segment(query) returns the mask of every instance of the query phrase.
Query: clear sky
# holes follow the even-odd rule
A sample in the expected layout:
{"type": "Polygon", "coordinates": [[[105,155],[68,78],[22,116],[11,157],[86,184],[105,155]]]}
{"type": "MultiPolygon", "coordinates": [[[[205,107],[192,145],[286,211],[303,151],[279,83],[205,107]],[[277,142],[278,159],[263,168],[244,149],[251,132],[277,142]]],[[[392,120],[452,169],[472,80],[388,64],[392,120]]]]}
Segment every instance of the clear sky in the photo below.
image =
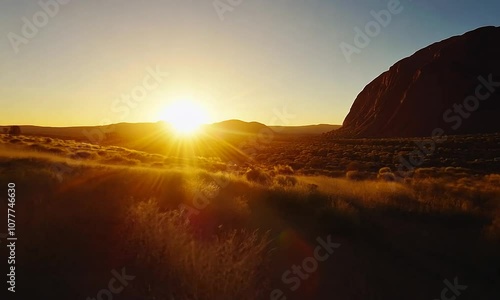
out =
{"type": "MultiPolygon", "coordinates": [[[[374,18],[369,11],[386,9],[390,1],[290,0],[245,0],[226,11],[218,13],[211,0],[71,0],[68,4],[49,5],[50,16],[45,20],[38,1],[3,0],[0,4],[0,124],[28,124],[58,126],[77,125],[94,125],[105,123],[158,121],[169,103],[189,98],[209,112],[209,122],[233,119],[271,123],[275,111],[286,111],[294,116],[288,125],[327,123],[341,124],[355,98],[365,85],[400,59],[431,43],[486,25],[500,26],[500,1],[430,0],[415,1],[401,0],[402,12],[393,15],[390,23],[380,31],[360,53],[353,54],[349,64],[340,48],[342,42],[354,45],[355,27],[363,28],[374,18]],[[124,102],[120,95],[141,91],[145,79],[148,83],[147,94],[139,101],[124,102]],[[155,68],[168,73],[156,84],[147,72],[155,68]],[[30,31],[23,18],[32,21],[37,18],[36,34],[30,31]]],[[[235,3],[239,0],[218,0],[220,9],[235,3]]]]}

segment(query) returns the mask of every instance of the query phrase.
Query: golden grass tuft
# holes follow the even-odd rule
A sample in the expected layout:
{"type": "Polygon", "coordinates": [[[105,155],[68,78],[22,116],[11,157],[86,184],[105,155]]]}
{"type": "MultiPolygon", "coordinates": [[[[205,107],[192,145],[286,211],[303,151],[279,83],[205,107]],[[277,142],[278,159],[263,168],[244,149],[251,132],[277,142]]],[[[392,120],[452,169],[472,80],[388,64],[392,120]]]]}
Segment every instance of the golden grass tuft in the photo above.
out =
{"type": "Polygon", "coordinates": [[[144,295],[158,299],[258,299],[264,289],[266,264],[269,252],[269,234],[246,230],[236,230],[222,231],[218,234],[202,240],[194,234],[190,222],[177,210],[161,212],[155,200],[151,200],[135,205],[130,211],[129,218],[131,225],[129,244],[137,252],[136,263],[145,272],[141,275],[144,295]]]}

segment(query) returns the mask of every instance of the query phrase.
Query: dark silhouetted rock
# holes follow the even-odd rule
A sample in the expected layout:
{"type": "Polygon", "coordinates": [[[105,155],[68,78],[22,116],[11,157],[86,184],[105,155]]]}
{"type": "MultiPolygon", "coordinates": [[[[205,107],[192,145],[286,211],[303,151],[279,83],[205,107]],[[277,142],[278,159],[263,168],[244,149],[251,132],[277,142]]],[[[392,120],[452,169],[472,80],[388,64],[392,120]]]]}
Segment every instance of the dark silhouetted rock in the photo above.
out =
{"type": "MultiPolygon", "coordinates": [[[[435,128],[441,128],[448,134],[460,134],[500,132],[500,86],[484,100],[479,102],[479,107],[470,114],[464,107],[465,113],[461,116],[453,110],[455,104],[463,105],[465,98],[476,95],[476,88],[481,84],[480,76],[487,80],[489,76],[496,82],[500,82],[500,27],[485,27],[433,44],[398,62],[366,86],[356,99],[340,130],[326,134],[333,137],[399,137],[430,136],[435,128]]],[[[489,93],[488,88],[483,87],[480,91],[481,95],[489,93]]],[[[475,104],[472,97],[469,102],[469,108],[475,104]]]]}

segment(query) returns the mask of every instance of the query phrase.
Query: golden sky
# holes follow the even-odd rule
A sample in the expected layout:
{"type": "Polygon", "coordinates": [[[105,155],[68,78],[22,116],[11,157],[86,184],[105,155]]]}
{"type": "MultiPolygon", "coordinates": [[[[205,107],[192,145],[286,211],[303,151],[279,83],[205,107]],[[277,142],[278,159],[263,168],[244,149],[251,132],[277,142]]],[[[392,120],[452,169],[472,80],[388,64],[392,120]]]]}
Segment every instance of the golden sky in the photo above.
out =
{"type": "Polygon", "coordinates": [[[316,124],[320,123],[341,124],[356,96],[364,86],[398,60],[433,42],[485,25],[498,23],[499,4],[495,1],[487,1],[481,6],[459,2],[452,5],[427,1],[401,1],[402,12],[393,16],[391,23],[348,63],[339,46],[342,42],[353,43],[356,27],[362,27],[374,18],[369,11],[387,9],[387,1],[373,1],[362,4],[336,0],[241,1],[240,5],[228,6],[227,0],[221,0],[227,9],[221,14],[211,1],[177,1],[155,0],[137,1],[99,0],[55,2],[57,0],[41,0],[48,5],[44,9],[35,1],[6,0],[0,4],[0,36],[0,66],[1,124],[26,124],[60,126],[126,122],[154,122],[159,120],[172,102],[188,99],[200,105],[207,112],[207,122],[238,119],[269,124],[274,118],[276,110],[285,110],[295,116],[287,125],[316,124]],[[26,38],[26,19],[30,24],[37,15],[38,21],[37,32],[26,38]],[[23,42],[13,46],[13,35],[24,38],[23,42]],[[159,80],[153,80],[151,73],[167,73],[159,80]],[[40,12],[51,12],[46,23],[40,12]]]}

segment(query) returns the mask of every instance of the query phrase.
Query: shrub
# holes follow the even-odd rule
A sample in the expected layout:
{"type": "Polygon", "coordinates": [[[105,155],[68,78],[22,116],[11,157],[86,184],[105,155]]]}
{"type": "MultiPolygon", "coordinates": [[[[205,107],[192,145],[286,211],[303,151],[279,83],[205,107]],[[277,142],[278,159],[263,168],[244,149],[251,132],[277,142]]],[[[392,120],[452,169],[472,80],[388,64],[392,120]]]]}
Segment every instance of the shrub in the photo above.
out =
{"type": "Polygon", "coordinates": [[[315,184],[308,184],[307,186],[307,190],[310,192],[315,192],[317,191],[319,186],[315,184]]]}
{"type": "Polygon", "coordinates": [[[53,147],[49,147],[48,149],[47,147],[47,152],[55,154],[62,154],[66,152],[62,149],[53,147]]]}
{"type": "Polygon", "coordinates": [[[387,181],[391,182],[396,181],[396,177],[394,173],[390,172],[386,172],[382,173],[379,173],[377,177],[380,180],[387,181]]]}
{"type": "Polygon", "coordinates": [[[345,218],[351,220],[351,222],[359,224],[360,220],[360,216],[359,211],[353,204],[341,198],[331,199],[331,208],[336,214],[338,219],[339,218],[345,218]]]}
{"type": "Polygon", "coordinates": [[[264,171],[260,169],[256,168],[249,168],[245,174],[245,177],[248,181],[263,184],[269,184],[271,181],[271,176],[264,171]]]}
{"type": "Polygon", "coordinates": [[[294,186],[297,184],[297,180],[295,177],[291,176],[280,176],[282,175],[275,177],[275,182],[280,185],[283,186],[294,186]]]}
{"type": "Polygon", "coordinates": [[[486,237],[487,238],[493,241],[500,241],[500,215],[496,215],[493,219],[491,223],[483,229],[483,233],[486,237]]]}
{"type": "Polygon", "coordinates": [[[99,151],[96,153],[100,156],[103,156],[104,157],[108,155],[108,152],[103,150],[99,151]]]}
{"type": "Polygon", "coordinates": [[[41,145],[37,144],[33,144],[29,146],[29,149],[36,152],[44,152],[48,150],[47,148],[41,145]]]}
{"type": "Polygon", "coordinates": [[[76,159],[89,159],[93,157],[93,154],[91,152],[83,151],[78,151],[74,155],[73,154],[71,158],[76,159]]]}
{"type": "Polygon", "coordinates": [[[274,166],[274,171],[278,174],[290,175],[294,174],[294,171],[292,167],[288,165],[276,165],[278,166],[274,166]]]}
{"type": "Polygon", "coordinates": [[[378,173],[379,174],[390,173],[392,172],[391,168],[387,167],[384,167],[380,169],[378,173]]]}
{"type": "Polygon", "coordinates": [[[8,134],[13,135],[20,135],[21,133],[21,128],[18,126],[11,126],[8,132],[8,134]]]}

